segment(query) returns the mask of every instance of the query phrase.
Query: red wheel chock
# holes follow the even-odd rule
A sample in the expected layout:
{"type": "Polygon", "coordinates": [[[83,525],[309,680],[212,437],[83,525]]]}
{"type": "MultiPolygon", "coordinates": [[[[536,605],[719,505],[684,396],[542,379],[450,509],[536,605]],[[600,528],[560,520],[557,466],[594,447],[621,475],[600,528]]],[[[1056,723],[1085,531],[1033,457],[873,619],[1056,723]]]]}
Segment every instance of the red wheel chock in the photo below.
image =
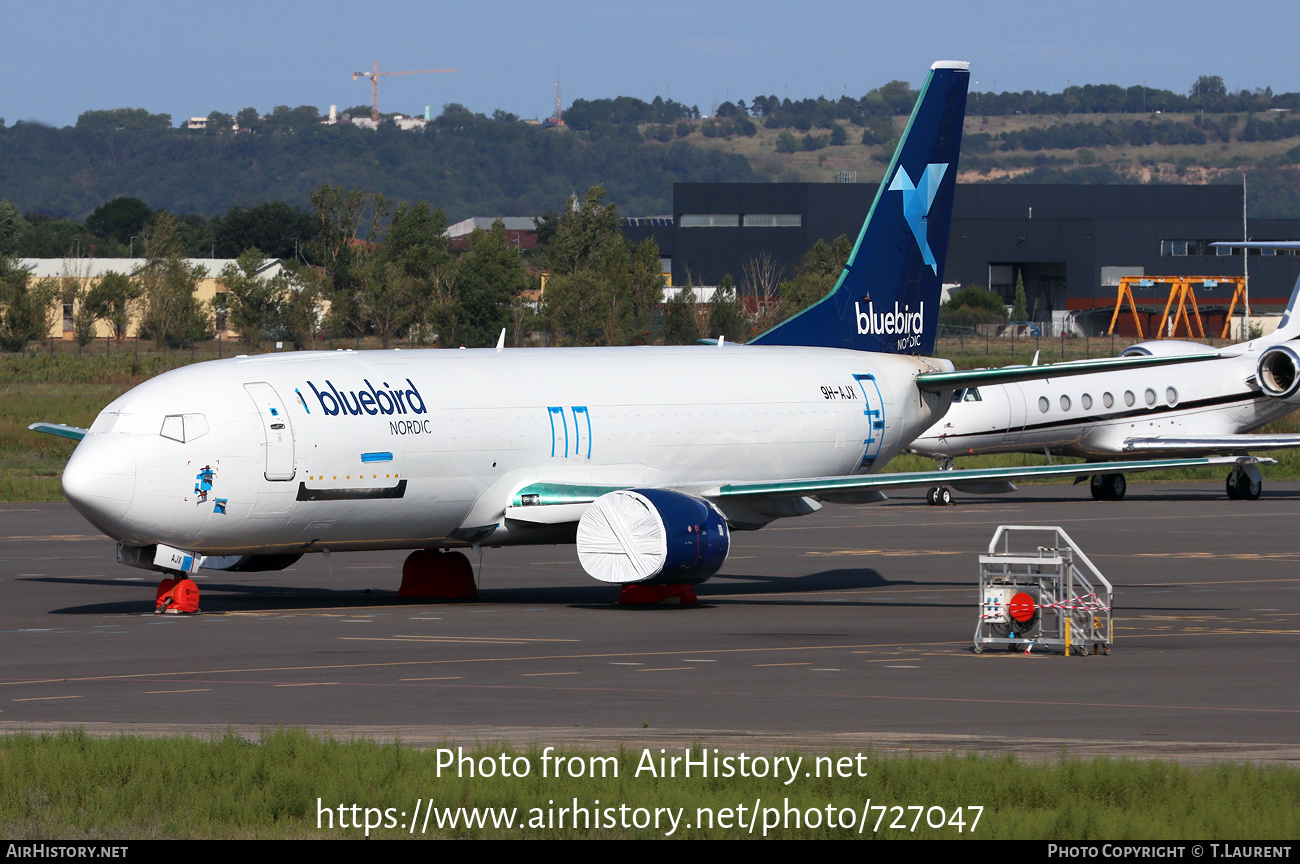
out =
{"type": "Polygon", "coordinates": [[[156,592],[155,614],[188,614],[198,612],[200,592],[196,584],[186,576],[178,579],[168,578],[161,581],[156,592]]]}

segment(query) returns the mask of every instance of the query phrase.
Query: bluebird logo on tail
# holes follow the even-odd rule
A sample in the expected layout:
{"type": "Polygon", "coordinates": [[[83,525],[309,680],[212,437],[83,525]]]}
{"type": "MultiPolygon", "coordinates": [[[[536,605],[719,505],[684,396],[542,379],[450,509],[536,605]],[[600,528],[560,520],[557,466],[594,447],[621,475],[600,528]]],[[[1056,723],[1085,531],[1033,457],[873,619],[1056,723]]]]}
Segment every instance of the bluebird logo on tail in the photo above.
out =
{"type": "Polygon", "coordinates": [[[900,165],[889,187],[889,191],[902,191],[903,215],[915,238],[923,259],[937,276],[937,264],[929,244],[927,233],[928,216],[941,182],[948,167],[947,163],[930,163],[922,172],[920,182],[914,184],[904,167],[900,165]]]}
{"type": "Polygon", "coordinates": [[[750,344],[839,348],[897,354],[930,354],[934,347],[944,264],[947,255],[970,64],[954,61],[935,62],[864,221],[852,251],[837,282],[825,297],[752,340],[750,344]]]}

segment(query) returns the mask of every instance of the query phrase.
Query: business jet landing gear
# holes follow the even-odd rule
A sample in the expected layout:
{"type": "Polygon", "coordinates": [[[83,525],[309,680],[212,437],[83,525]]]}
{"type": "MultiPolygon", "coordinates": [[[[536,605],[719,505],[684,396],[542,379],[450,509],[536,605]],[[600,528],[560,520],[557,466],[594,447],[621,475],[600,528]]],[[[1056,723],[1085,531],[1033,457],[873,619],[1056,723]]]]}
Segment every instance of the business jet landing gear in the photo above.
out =
{"type": "Polygon", "coordinates": [[[931,506],[948,506],[952,504],[952,492],[948,487],[942,486],[930,488],[927,493],[927,503],[931,506]]]}
{"type": "Polygon", "coordinates": [[[411,553],[404,563],[398,597],[418,597],[444,599],[472,599],[477,597],[477,587],[474,580],[473,568],[468,558],[462,552],[443,552],[437,549],[422,549],[411,553]]]}
{"type": "Polygon", "coordinates": [[[161,581],[157,589],[156,596],[155,614],[184,614],[199,612],[199,590],[194,582],[183,574],[179,578],[169,577],[161,581]]]}
{"type": "Polygon", "coordinates": [[[1226,483],[1226,491],[1229,498],[1233,500],[1256,500],[1260,497],[1262,490],[1262,477],[1254,465],[1239,466],[1228,475],[1226,483]]]}
{"type": "Polygon", "coordinates": [[[1108,475],[1091,475],[1090,488],[1092,496],[1095,500],[1103,500],[1118,501],[1123,499],[1126,493],[1127,484],[1123,474],[1110,474],[1108,475]]]}

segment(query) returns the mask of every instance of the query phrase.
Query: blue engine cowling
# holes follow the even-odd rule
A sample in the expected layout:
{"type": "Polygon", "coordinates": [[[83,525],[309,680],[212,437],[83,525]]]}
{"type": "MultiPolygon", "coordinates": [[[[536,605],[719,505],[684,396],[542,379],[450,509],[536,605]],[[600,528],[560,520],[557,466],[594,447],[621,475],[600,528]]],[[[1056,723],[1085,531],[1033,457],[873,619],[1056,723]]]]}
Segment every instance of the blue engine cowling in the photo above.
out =
{"type": "Polygon", "coordinates": [[[592,503],[580,519],[576,540],[580,562],[588,574],[602,581],[620,584],[700,584],[716,573],[725,561],[729,550],[729,530],[720,512],[708,501],[672,491],[656,489],[632,489],[607,493],[592,503]]]}

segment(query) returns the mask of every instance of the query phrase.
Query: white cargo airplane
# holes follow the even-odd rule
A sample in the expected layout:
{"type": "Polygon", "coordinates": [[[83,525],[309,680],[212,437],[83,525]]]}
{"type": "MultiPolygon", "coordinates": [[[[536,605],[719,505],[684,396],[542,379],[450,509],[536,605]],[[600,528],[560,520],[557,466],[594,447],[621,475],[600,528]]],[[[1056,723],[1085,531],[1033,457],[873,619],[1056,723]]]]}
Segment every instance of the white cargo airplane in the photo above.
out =
{"type": "MultiPolygon", "coordinates": [[[[1300,447],[1300,434],[1249,434],[1300,407],[1300,284],[1298,280],[1277,330],[1268,336],[1218,349],[1187,341],[1151,341],[1130,346],[1119,356],[1204,358],[1188,367],[1168,366],[983,386],[976,385],[954,391],[950,410],[908,448],[950,467],[954,458],[970,455],[1022,452],[1099,459],[1143,458],[1247,453],[1300,447]]],[[[1254,463],[1243,458],[1228,475],[1225,488],[1230,499],[1256,500],[1262,492],[1262,476],[1254,463]]],[[[1075,466],[1081,475],[1091,475],[1091,493],[1098,501],[1123,499],[1127,486],[1123,473],[1093,474],[1090,465],[1075,466]]],[[[1257,248],[1300,248],[1300,242],[1213,243],[1217,246],[1257,248]]],[[[948,504],[951,494],[942,486],[930,489],[930,504],[948,504]]]]}
{"type": "MultiPolygon", "coordinates": [[[[879,490],[932,485],[951,473],[871,474],[945,413],[953,391],[970,385],[970,374],[927,356],[933,344],[969,72],[967,63],[935,63],[844,270],[828,297],[746,345],[530,349],[306,352],[211,361],[168,372],[137,387],[106,407],[88,431],[40,423],[32,428],[81,439],[63,474],[63,488],[75,508],[118,543],[119,561],[172,574],[212,569],[281,569],[308,552],[413,548],[404,570],[419,570],[434,583],[469,566],[457,548],[576,541],[582,567],[598,579],[621,584],[697,584],[716,572],[727,556],[731,529],[755,529],[776,518],[814,512],[823,501],[862,502],[883,498],[879,490]]],[[[971,483],[1072,473],[1070,465],[963,472],[971,483]]],[[[992,373],[1000,381],[1096,369],[1097,361],[992,373]]],[[[1168,362],[1157,357],[1101,361],[1125,366],[1168,362]]],[[[1196,459],[1144,463],[1149,467],[1235,461],[1196,459]]]]}

